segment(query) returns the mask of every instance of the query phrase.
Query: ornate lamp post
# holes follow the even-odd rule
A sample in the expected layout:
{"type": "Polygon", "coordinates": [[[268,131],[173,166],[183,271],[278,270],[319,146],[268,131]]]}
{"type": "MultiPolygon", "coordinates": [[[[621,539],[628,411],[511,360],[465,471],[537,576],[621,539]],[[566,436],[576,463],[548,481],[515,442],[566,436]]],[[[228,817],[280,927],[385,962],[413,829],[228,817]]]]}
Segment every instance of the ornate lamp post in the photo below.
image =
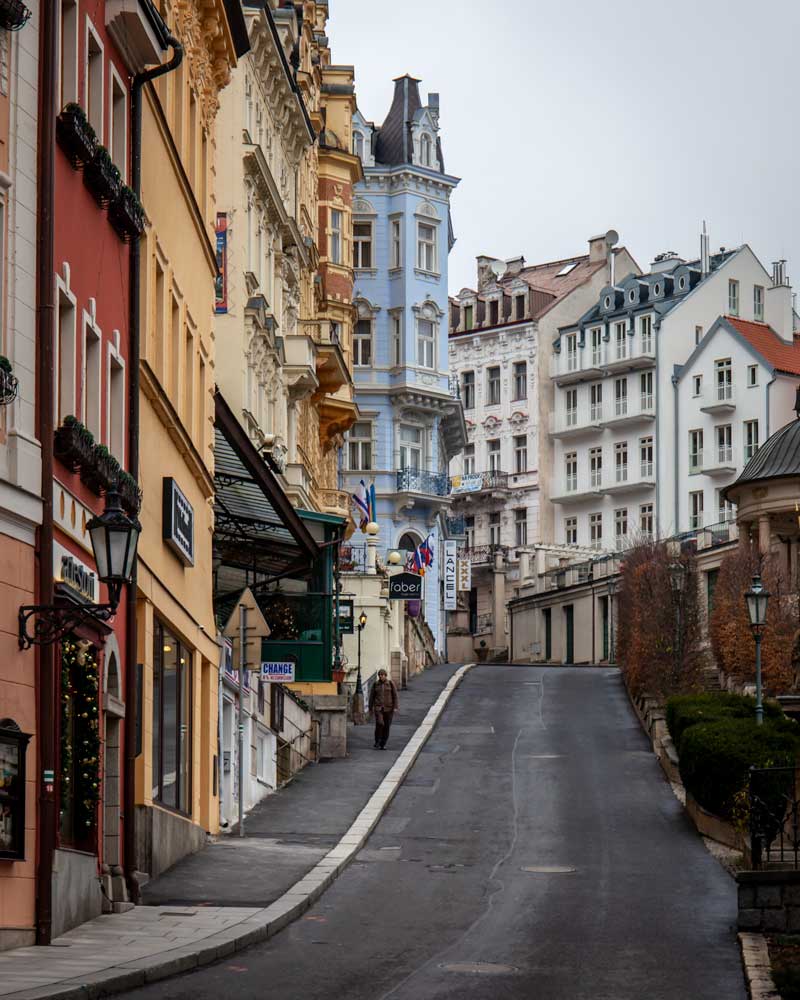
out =
{"type": "Polygon", "coordinates": [[[106,508],[102,514],[91,519],[87,525],[99,580],[107,585],[109,593],[109,604],[78,603],[66,605],[44,605],[20,606],[18,614],[20,648],[25,649],[33,645],[48,645],[56,642],[82,624],[110,621],[116,613],[123,585],[129,583],[132,578],[141,526],[138,521],[130,518],[122,510],[118,493],[113,488],[106,494],[106,508]],[[28,633],[28,621],[35,617],[33,635],[28,633]]]}
{"type": "Polygon", "coordinates": [[[762,685],[761,678],[761,640],[766,625],[768,601],[771,595],[764,588],[759,574],[753,576],[751,588],[744,595],[756,648],[756,721],[759,726],[763,723],[762,685]]]}
{"type": "Polygon", "coordinates": [[[367,621],[367,616],[363,609],[359,616],[356,627],[357,631],[357,676],[356,685],[353,702],[353,713],[354,721],[359,722],[363,721],[364,709],[364,705],[363,688],[361,670],[361,635],[367,621]]]}
{"type": "Polygon", "coordinates": [[[682,654],[681,644],[682,628],[682,600],[686,585],[687,569],[684,563],[676,561],[669,565],[670,586],[677,610],[674,642],[675,658],[675,672],[676,678],[679,673],[682,654]]]}
{"type": "Polygon", "coordinates": [[[615,663],[615,647],[614,624],[614,598],[617,588],[617,578],[609,578],[607,585],[608,601],[609,623],[609,665],[615,663]]]}

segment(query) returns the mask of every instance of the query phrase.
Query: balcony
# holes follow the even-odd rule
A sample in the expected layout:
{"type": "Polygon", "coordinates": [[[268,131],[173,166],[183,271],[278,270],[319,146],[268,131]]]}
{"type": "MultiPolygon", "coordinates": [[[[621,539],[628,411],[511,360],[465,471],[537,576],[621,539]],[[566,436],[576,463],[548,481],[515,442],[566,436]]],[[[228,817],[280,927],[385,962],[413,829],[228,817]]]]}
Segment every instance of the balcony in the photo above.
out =
{"type": "Polygon", "coordinates": [[[498,494],[502,496],[509,486],[509,473],[498,470],[491,470],[481,473],[466,473],[452,478],[452,495],[456,497],[482,493],[498,494]]]}
{"type": "Polygon", "coordinates": [[[499,554],[505,556],[508,552],[508,546],[493,543],[488,544],[466,547],[459,554],[462,559],[469,560],[472,567],[484,565],[494,564],[496,555],[499,554]]]}
{"type": "Polygon", "coordinates": [[[652,462],[643,462],[638,465],[625,465],[616,467],[613,481],[609,481],[601,490],[605,495],[615,496],[644,489],[652,489],[655,485],[655,479],[653,466],[652,462]]]}
{"type": "Polygon", "coordinates": [[[365,574],[367,570],[367,547],[366,543],[342,543],[339,547],[339,568],[341,572],[348,572],[365,574]]]}
{"type": "Polygon", "coordinates": [[[733,451],[731,447],[724,447],[706,451],[700,454],[690,454],[689,463],[689,471],[691,475],[701,473],[711,476],[729,476],[737,470],[733,460],[733,451]]]}
{"type": "Polygon", "coordinates": [[[551,496],[551,503],[562,505],[567,505],[580,502],[588,499],[601,497],[605,490],[600,486],[592,486],[578,487],[577,483],[574,489],[566,489],[563,493],[551,496]]]}
{"type": "Polygon", "coordinates": [[[562,351],[551,358],[550,371],[550,377],[559,387],[587,380],[600,378],[603,374],[605,350],[593,352],[589,349],[583,348],[576,352],[570,352],[562,351]]]}
{"type": "Polygon", "coordinates": [[[731,382],[722,382],[707,388],[703,394],[703,404],[700,411],[711,414],[722,414],[734,412],[736,405],[735,398],[735,385],[731,382]]]}
{"type": "Polygon", "coordinates": [[[352,504],[351,496],[346,491],[322,488],[318,492],[319,503],[324,513],[348,518],[352,504]]]}
{"type": "Polygon", "coordinates": [[[448,497],[451,491],[449,476],[445,473],[438,473],[412,468],[397,470],[397,492],[409,492],[438,497],[448,497]]]}
{"type": "Polygon", "coordinates": [[[649,368],[656,364],[655,353],[652,338],[643,341],[638,337],[627,337],[621,350],[616,343],[608,349],[606,356],[605,371],[610,374],[649,368]]]}
{"type": "Polygon", "coordinates": [[[584,408],[562,412],[555,412],[550,414],[550,437],[564,439],[575,438],[601,429],[603,413],[602,407],[594,406],[588,410],[584,408]]]}
{"type": "Polygon", "coordinates": [[[593,347],[588,344],[573,352],[562,350],[560,354],[554,354],[551,360],[550,377],[560,386],[596,379],[606,374],[649,368],[655,364],[654,338],[642,338],[638,335],[634,337],[626,337],[623,345],[605,342],[599,347],[593,347]]]}
{"type": "Polygon", "coordinates": [[[614,400],[605,417],[601,422],[601,427],[608,428],[651,422],[655,420],[654,394],[641,394],[637,397],[623,397],[614,400]]]}

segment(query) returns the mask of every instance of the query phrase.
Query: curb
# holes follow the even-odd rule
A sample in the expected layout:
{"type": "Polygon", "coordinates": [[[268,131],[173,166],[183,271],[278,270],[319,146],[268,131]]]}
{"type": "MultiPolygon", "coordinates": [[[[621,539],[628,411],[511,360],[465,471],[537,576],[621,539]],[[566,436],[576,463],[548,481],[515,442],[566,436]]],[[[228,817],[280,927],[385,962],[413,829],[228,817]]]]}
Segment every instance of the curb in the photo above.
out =
{"type": "Polygon", "coordinates": [[[8,994],[6,1000],[91,1000],[143,986],[208,964],[272,937],[310,908],[354,859],[383,815],[412,767],[454,692],[466,674],[477,663],[468,663],[456,670],[391,768],[338,843],[299,881],[274,902],[248,918],[221,931],[179,948],[93,973],[90,980],[80,977],[47,986],[8,994]]]}
{"type": "Polygon", "coordinates": [[[781,1000],[771,974],[771,968],[766,937],[762,934],[743,932],[738,935],[749,996],[753,1000],[781,1000]]]}

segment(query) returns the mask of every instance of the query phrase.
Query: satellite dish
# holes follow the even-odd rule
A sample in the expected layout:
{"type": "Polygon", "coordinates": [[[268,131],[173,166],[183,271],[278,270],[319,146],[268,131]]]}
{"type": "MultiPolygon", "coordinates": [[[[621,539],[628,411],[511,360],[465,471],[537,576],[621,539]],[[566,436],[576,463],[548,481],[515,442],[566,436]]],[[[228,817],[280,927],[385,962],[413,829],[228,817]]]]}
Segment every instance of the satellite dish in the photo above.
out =
{"type": "Polygon", "coordinates": [[[619,241],[619,235],[617,231],[610,229],[605,236],[605,240],[608,247],[610,248],[616,245],[619,241]]]}
{"type": "Polygon", "coordinates": [[[491,263],[490,268],[498,280],[505,274],[507,267],[504,261],[500,260],[496,260],[491,263]]]}

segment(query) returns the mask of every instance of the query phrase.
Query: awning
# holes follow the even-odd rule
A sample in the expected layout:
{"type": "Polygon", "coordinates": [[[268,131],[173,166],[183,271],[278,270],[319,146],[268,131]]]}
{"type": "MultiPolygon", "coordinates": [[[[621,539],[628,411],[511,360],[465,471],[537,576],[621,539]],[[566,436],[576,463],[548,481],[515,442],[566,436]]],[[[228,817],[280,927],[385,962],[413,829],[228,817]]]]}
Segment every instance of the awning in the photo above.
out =
{"type": "Polygon", "coordinates": [[[289,501],[277,480],[256,449],[217,389],[215,393],[215,527],[214,531],[215,601],[225,599],[245,586],[261,583],[289,575],[301,578],[309,574],[320,551],[316,541],[289,501]]]}

